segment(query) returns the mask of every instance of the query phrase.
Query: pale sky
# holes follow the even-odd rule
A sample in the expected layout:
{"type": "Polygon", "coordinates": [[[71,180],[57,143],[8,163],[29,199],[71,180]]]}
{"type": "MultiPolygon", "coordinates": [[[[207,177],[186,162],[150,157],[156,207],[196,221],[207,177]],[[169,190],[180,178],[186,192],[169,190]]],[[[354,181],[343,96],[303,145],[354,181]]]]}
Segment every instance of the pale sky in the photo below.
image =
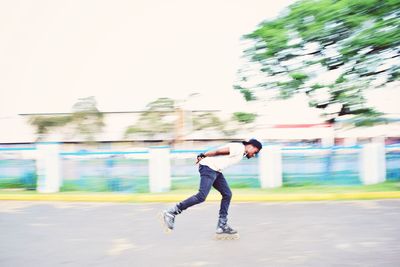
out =
{"type": "Polygon", "coordinates": [[[252,31],[262,20],[276,17],[293,0],[197,0],[170,0],[166,1],[146,0],[53,0],[49,1],[39,0],[0,0],[0,117],[21,113],[44,112],[68,112],[79,97],[95,96],[101,111],[141,110],[149,102],[159,97],[184,98],[194,92],[202,95],[197,102],[199,108],[214,108],[231,111],[244,111],[245,106],[241,95],[232,89],[242,50],[240,43],[241,36],[252,31]]]}

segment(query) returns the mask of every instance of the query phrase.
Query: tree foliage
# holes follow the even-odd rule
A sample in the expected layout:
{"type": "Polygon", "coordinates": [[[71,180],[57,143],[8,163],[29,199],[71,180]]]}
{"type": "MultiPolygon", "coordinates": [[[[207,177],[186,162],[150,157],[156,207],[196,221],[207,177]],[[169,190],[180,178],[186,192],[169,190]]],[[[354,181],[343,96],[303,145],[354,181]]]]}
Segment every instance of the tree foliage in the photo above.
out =
{"type": "Polygon", "coordinates": [[[251,63],[239,71],[241,78],[240,83],[234,86],[242,92],[250,91],[254,94],[262,89],[278,89],[280,98],[287,98],[298,92],[306,92],[310,98],[310,105],[316,107],[325,109],[327,114],[331,113],[332,117],[350,114],[358,116],[360,126],[364,117],[369,124],[379,117],[380,113],[367,106],[363,91],[368,88],[381,86],[399,79],[400,51],[400,0],[303,0],[292,4],[279,18],[261,23],[257,29],[244,37],[252,43],[251,47],[245,50],[245,54],[251,63]],[[332,112],[328,107],[334,104],[340,108],[332,112]],[[332,80],[320,78],[334,75],[338,76],[332,80]]]}
{"type": "Polygon", "coordinates": [[[255,121],[257,115],[253,113],[239,112],[235,112],[233,115],[233,119],[239,122],[240,123],[244,124],[251,123],[255,121]]]}
{"type": "Polygon", "coordinates": [[[193,114],[193,119],[192,117],[193,122],[193,126],[194,130],[215,129],[219,131],[224,132],[223,131],[225,127],[225,123],[218,117],[214,114],[210,112],[204,112],[197,114],[193,114]]]}
{"type": "Polygon", "coordinates": [[[178,128],[181,127],[185,128],[185,125],[180,125],[180,123],[190,123],[190,129],[186,128],[189,132],[207,130],[215,131],[225,135],[231,135],[235,133],[239,130],[237,126],[238,122],[240,127],[256,119],[254,114],[246,113],[239,113],[235,115],[231,121],[221,119],[216,113],[205,111],[200,111],[184,112],[178,107],[173,99],[167,98],[158,98],[147,105],[145,111],[141,113],[136,123],[128,127],[125,132],[125,137],[129,137],[135,135],[144,135],[148,137],[153,137],[161,133],[163,139],[168,135],[174,138],[178,138],[173,134],[178,134],[178,128]],[[183,114],[189,117],[182,118],[179,116],[183,114]]]}
{"type": "Polygon", "coordinates": [[[73,105],[72,110],[72,123],[77,131],[75,133],[85,137],[84,138],[88,141],[93,141],[96,133],[100,132],[104,125],[103,118],[103,113],[100,112],[97,107],[97,103],[94,97],[92,95],[91,97],[81,98],[78,102],[73,105]]]}
{"type": "Polygon", "coordinates": [[[124,135],[127,136],[134,134],[143,134],[150,137],[154,136],[160,133],[164,134],[173,132],[175,125],[176,121],[175,108],[175,100],[168,98],[159,98],[147,104],[146,109],[140,116],[137,122],[133,125],[128,127],[124,135]]]}
{"type": "Polygon", "coordinates": [[[35,126],[36,130],[36,133],[41,136],[48,133],[50,129],[63,126],[72,121],[72,117],[68,115],[64,115],[66,116],[34,116],[29,119],[29,123],[34,126],[35,126]]]}
{"type": "Polygon", "coordinates": [[[65,126],[70,126],[74,128],[74,132],[73,135],[78,135],[83,136],[86,141],[93,141],[95,134],[101,131],[104,124],[103,119],[103,115],[97,108],[97,103],[94,97],[81,98],[72,108],[72,113],[69,115],[46,115],[34,116],[30,118],[29,123],[35,127],[39,140],[43,139],[46,135],[57,128],[65,126]]]}

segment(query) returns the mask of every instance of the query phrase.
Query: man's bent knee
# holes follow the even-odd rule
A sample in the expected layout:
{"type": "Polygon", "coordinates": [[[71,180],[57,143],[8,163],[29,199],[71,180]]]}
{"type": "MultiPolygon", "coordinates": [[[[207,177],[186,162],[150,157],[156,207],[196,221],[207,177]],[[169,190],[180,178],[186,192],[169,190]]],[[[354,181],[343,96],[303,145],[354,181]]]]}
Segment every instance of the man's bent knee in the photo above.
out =
{"type": "Polygon", "coordinates": [[[195,195],[198,200],[198,203],[201,203],[205,201],[207,196],[203,193],[199,192],[199,193],[195,195]]]}
{"type": "Polygon", "coordinates": [[[229,199],[229,201],[232,197],[232,192],[230,191],[223,194],[223,196],[224,199],[229,199]]]}

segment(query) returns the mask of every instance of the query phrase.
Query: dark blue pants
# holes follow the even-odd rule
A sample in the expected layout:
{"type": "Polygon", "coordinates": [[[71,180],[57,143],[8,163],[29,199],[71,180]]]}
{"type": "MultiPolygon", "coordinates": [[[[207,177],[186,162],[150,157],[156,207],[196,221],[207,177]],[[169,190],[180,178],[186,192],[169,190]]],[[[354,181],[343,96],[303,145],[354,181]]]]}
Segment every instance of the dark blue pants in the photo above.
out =
{"type": "Polygon", "coordinates": [[[221,193],[222,197],[219,214],[220,218],[227,218],[230,202],[232,197],[232,193],[226,180],[223,174],[219,172],[213,170],[207,166],[199,165],[199,170],[201,179],[198,193],[181,202],[177,205],[180,210],[184,210],[194,205],[204,202],[211,189],[212,186],[221,193]]]}

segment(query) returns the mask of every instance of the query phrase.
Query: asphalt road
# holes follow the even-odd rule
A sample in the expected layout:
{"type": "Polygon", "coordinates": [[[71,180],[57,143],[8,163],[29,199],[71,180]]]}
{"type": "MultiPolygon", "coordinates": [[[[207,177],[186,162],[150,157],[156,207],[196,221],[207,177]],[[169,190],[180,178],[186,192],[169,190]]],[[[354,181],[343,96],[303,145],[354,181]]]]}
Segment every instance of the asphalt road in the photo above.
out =
{"type": "Polygon", "coordinates": [[[168,235],[162,232],[156,213],[170,204],[143,204],[40,202],[22,202],[4,201],[0,202],[0,266],[42,266],[194,266],[395,266],[400,266],[400,200],[382,200],[377,201],[316,202],[286,203],[232,203],[230,211],[230,221],[232,226],[238,229],[241,236],[240,240],[228,240],[217,241],[213,239],[219,205],[215,202],[201,204],[190,209],[177,217],[176,230],[168,235]]]}

